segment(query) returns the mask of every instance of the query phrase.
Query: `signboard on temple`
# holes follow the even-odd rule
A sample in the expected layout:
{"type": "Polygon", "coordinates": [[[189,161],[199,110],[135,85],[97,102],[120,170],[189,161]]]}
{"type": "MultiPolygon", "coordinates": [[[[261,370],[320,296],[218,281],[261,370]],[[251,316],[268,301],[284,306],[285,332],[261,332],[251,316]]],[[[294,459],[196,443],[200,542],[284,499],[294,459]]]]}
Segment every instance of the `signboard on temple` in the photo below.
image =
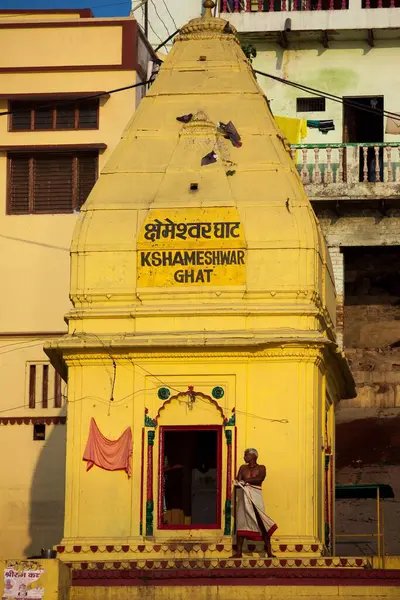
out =
{"type": "Polygon", "coordinates": [[[228,286],[243,285],[245,281],[246,255],[247,253],[243,229],[237,209],[224,207],[216,208],[191,208],[150,210],[140,232],[137,245],[137,261],[138,287],[197,286],[228,286]]]}

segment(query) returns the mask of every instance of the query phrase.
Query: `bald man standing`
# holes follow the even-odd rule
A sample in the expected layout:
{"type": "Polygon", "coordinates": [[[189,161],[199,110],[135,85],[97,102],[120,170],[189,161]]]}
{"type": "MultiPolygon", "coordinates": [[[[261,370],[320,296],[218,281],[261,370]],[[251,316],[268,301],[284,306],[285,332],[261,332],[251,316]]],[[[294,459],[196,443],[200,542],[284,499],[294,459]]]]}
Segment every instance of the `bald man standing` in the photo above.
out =
{"type": "Polygon", "coordinates": [[[271,535],[277,530],[277,525],[266,515],[262,495],[262,484],[266,476],[266,466],[257,464],[258,454],[256,448],[248,448],[244,454],[245,464],[240,467],[235,483],[236,489],[236,523],[237,551],[232,558],[241,558],[242,554],[244,539],[246,538],[253,541],[264,541],[265,549],[267,556],[273,558],[271,544],[271,535]]]}

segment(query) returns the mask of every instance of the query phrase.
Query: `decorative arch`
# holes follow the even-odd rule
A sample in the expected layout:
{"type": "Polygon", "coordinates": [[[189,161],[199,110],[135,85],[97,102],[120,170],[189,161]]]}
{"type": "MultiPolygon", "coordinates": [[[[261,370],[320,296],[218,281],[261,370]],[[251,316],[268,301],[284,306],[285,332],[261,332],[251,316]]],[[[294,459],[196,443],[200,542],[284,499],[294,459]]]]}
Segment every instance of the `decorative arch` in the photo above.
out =
{"type": "Polygon", "coordinates": [[[222,408],[214,398],[201,392],[195,391],[191,385],[186,392],[180,392],[172,396],[161,405],[154,420],[157,425],[161,413],[168,405],[175,401],[188,396],[191,402],[195,402],[197,396],[198,397],[207,401],[215,407],[220,414],[224,425],[228,420],[225,415],[222,408]]]}

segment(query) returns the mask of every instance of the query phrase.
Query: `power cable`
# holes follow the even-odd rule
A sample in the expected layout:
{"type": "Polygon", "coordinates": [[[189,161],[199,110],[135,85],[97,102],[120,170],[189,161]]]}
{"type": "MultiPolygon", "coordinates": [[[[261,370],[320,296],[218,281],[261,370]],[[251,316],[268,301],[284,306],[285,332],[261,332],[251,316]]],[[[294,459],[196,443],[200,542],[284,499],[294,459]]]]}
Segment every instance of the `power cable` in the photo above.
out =
{"type": "Polygon", "coordinates": [[[159,35],[154,29],[151,23],[150,19],[147,19],[146,23],[150,28],[154,35],[160,40],[161,44],[162,45],[163,45],[161,37],[159,35]]]}
{"type": "Polygon", "coordinates": [[[178,28],[174,33],[170,35],[167,39],[154,49],[154,52],[156,52],[162,48],[164,46],[173,38],[178,34],[180,30],[178,28]]]}
{"type": "Polygon", "coordinates": [[[174,18],[171,13],[165,0],[162,0],[165,7],[172,21],[175,28],[176,29],[178,29],[178,27],[174,19],[174,18]]]}
{"type": "Polygon", "coordinates": [[[281,78],[258,70],[254,70],[254,74],[258,74],[279,82],[290,86],[305,92],[311,94],[345,105],[377,115],[382,115],[390,118],[394,120],[400,120],[400,114],[384,110],[376,109],[361,104],[352,100],[331,94],[327,92],[306,86],[290,80],[281,78]]]}
{"type": "MultiPolygon", "coordinates": [[[[150,0],[151,3],[158,18],[160,20],[164,27],[169,37],[170,33],[165,23],[158,12],[157,8],[154,2],[154,0],[150,0]]],[[[160,41],[162,41],[160,37],[160,41]]]]}

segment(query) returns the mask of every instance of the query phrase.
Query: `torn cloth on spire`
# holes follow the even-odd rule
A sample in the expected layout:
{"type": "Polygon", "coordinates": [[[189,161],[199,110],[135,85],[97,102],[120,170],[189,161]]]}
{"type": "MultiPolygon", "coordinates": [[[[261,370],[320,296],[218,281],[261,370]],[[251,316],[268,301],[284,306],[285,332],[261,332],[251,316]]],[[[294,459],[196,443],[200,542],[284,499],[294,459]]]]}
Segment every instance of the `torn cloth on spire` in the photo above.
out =
{"type": "Polygon", "coordinates": [[[83,457],[83,460],[87,461],[87,471],[95,465],[108,471],[125,470],[130,478],[131,474],[132,440],[132,432],[129,426],[117,440],[110,440],[103,436],[98,427],[93,417],[90,423],[89,435],[83,457]]]}

